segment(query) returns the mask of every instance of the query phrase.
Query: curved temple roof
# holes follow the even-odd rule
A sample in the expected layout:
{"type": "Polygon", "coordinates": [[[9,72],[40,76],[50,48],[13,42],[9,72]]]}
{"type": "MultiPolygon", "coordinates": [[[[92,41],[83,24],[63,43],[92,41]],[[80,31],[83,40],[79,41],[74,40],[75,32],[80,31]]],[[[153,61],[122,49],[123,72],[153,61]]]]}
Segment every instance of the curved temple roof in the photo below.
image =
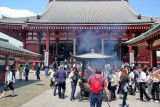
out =
{"type": "Polygon", "coordinates": [[[130,40],[126,42],[125,43],[129,45],[139,45],[137,44],[145,46],[144,45],[147,47],[148,45],[148,43],[146,43],[148,39],[150,39],[152,35],[153,34],[157,32],[160,33],[157,31],[160,31],[160,24],[158,24],[158,25],[154,27],[146,32],[137,37],[130,40]]]}
{"type": "Polygon", "coordinates": [[[22,24],[26,23],[33,24],[78,24],[139,24],[152,23],[156,21],[160,21],[160,18],[156,17],[140,16],[133,11],[128,2],[128,0],[82,0],[78,1],[72,0],[69,1],[65,0],[57,0],[59,1],[50,0],[47,7],[44,12],[40,15],[35,16],[31,17],[19,18],[15,18],[3,17],[3,19],[0,19],[0,23],[15,24],[22,24]],[[139,16],[139,20],[138,18],[139,16]]]}
{"type": "Polygon", "coordinates": [[[14,52],[19,54],[23,54],[27,56],[40,57],[41,55],[27,50],[16,46],[9,43],[8,42],[0,41],[0,51],[5,51],[14,52]]]}

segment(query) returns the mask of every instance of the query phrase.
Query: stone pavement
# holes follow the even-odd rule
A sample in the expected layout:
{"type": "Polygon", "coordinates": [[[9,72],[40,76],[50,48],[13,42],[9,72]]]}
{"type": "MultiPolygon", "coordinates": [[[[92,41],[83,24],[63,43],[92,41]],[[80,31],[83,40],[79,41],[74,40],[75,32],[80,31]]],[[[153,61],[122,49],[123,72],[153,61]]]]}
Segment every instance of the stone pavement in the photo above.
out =
{"type": "MultiPolygon", "coordinates": [[[[29,81],[24,81],[24,77],[23,76],[23,80],[16,80],[16,81],[15,85],[14,83],[15,91],[18,96],[12,97],[11,98],[12,92],[10,90],[6,92],[5,98],[1,99],[0,100],[0,107],[18,107],[23,104],[27,102],[37,96],[49,89],[50,89],[49,84],[49,78],[45,78],[44,73],[45,72],[41,72],[40,77],[41,75],[41,81],[37,81],[36,78],[36,76],[32,73],[34,72],[30,72],[29,77],[29,81]]],[[[0,95],[1,95],[3,90],[3,86],[0,86],[0,95]]],[[[16,74],[16,78],[20,77],[18,76],[18,71],[16,74]]]]}
{"type": "MultiPolygon", "coordinates": [[[[90,105],[89,106],[89,101],[85,100],[87,101],[79,101],[78,98],[76,101],[72,102],[70,100],[70,96],[71,90],[69,78],[66,83],[67,85],[66,94],[66,98],[64,99],[59,99],[57,94],[57,96],[53,96],[53,90],[51,89],[48,90],[38,96],[26,103],[21,106],[22,107],[89,107],[90,105]]],[[[160,103],[148,102],[140,102],[137,98],[139,97],[137,96],[129,96],[127,102],[128,105],[129,103],[129,107],[152,107],[150,106],[156,107],[160,107],[160,103]]],[[[122,100],[120,99],[116,100],[118,101],[110,102],[110,106],[113,107],[120,107],[120,105],[122,102],[122,100]]],[[[79,97],[79,91],[80,89],[78,85],[77,84],[76,97],[77,98],[79,97]]],[[[102,107],[108,107],[108,106],[107,102],[103,102],[102,107]]]]}
{"type": "MultiPolygon", "coordinates": [[[[68,78],[66,84],[67,84],[66,91],[66,98],[64,99],[59,99],[58,96],[53,96],[53,89],[50,89],[49,84],[49,78],[45,78],[44,73],[41,73],[41,75],[42,81],[36,81],[35,76],[32,74],[30,74],[30,79],[32,79],[33,83],[32,82],[28,84],[24,81],[20,81],[24,84],[26,84],[27,85],[19,86],[17,85],[21,83],[17,83],[16,93],[19,95],[15,97],[5,97],[4,99],[0,99],[0,107],[39,107],[89,107],[89,101],[86,100],[80,101],[77,99],[76,101],[72,102],[69,100],[71,91],[70,81],[68,78]]],[[[127,104],[129,104],[129,107],[152,107],[150,106],[156,107],[160,107],[160,103],[148,102],[143,102],[139,101],[138,93],[136,96],[128,96],[127,104]]],[[[113,102],[110,102],[111,107],[120,107],[120,105],[122,102],[121,98],[113,102]]],[[[79,98],[79,91],[80,89],[78,85],[77,84],[76,97],[77,98],[79,98]]],[[[103,102],[102,107],[108,107],[108,106],[107,102],[103,102]]],[[[11,94],[11,90],[6,93],[7,96],[11,94]]]]}

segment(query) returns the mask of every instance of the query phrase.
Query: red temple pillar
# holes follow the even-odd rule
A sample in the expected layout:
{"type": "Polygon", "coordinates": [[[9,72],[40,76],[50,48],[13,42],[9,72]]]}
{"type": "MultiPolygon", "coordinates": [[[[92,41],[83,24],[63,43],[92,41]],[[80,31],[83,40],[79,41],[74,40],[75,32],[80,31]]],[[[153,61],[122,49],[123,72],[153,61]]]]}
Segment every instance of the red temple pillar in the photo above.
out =
{"type": "Polygon", "coordinates": [[[38,34],[38,42],[39,52],[40,54],[40,50],[41,40],[41,35],[42,37],[41,32],[36,33],[38,34]]]}
{"type": "Polygon", "coordinates": [[[50,52],[49,51],[50,45],[50,35],[51,34],[47,33],[46,42],[46,51],[50,52]]]}
{"type": "Polygon", "coordinates": [[[102,53],[104,56],[104,38],[102,38],[101,43],[101,47],[102,53]]]}
{"type": "Polygon", "coordinates": [[[9,55],[7,53],[6,58],[6,64],[4,65],[9,66],[9,55]]]}
{"type": "Polygon", "coordinates": [[[73,55],[76,55],[76,52],[77,48],[76,50],[77,42],[76,38],[74,38],[73,41],[73,55]]]}
{"type": "Polygon", "coordinates": [[[56,56],[58,56],[58,39],[56,39],[56,56]]]}
{"type": "Polygon", "coordinates": [[[23,34],[22,32],[23,42],[23,48],[26,49],[26,32],[24,32],[23,34]]]}
{"type": "Polygon", "coordinates": [[[150,67],[157,67],[157,61],[156,50],[150,50],[150,67]]]}
{"type": "Polygon", "coordinates": [[[119,52],[120,60],[122,60],[121,49],[121,42],[119,45],[119,52]]]}

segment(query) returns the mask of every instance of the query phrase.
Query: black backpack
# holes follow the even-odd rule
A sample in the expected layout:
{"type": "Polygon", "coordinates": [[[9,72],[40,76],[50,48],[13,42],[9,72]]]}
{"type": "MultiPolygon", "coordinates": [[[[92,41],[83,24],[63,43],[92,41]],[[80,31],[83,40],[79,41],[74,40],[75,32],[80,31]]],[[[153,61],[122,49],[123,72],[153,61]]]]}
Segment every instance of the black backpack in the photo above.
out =
{"type": "Polygon", "coordinates": [[[74,76],[72,78],[73,81],[77,82],[78,80],[78,74],[74,72],[74,76]]]}

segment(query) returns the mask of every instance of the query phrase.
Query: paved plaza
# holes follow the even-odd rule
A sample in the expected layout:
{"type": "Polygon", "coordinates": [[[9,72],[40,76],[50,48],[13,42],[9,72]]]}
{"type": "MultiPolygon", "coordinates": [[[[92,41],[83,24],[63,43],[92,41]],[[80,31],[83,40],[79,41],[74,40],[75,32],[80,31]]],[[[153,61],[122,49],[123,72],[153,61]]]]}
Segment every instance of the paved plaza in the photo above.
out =
{"type": "MultiPolygon", "coordinates": [[[[49,78],[47,78],[44,76],[44,72],[41,72],[41,81],[37,81],[35,76],[32,71],[29,76],[29,81],[27,81],[27,82],[23,80],[24,81],[17,80],[17,82],[15,85],[15,90],[18,95],[19,96],[13,97],[9,96],[12,94],[10,90],[6,93],[6,97],[4,99],[0,99],[0,107],[89,107],[89,101],[85,100],[85,101],[78,101],[80,89],[78,85],[77,84],[76,97],[77,98],[75,102],[71,102],[70,99],[71,88],[70,84],[70,80],[68,78],[66,84],[67,84],[66,95],[65,99],[59,99],[58,96],[53,96],[53,89],[50,89],[49,84],[49,78]]],[[[129,107],[160,107],[160,103],[148,102],[143,102],[139,101],[138,93],[136,96],[128,96],[127,104],[129,104],[129,107]]],[[[120,105],[122,102],[121,98],[113,102],[110,102],[111,107],[120,107],[120,105]]],[[[108,107],[108,106],[107,102],[103,102],[102,107],[108,107]]],[[[0,90],[0,95],[2,92],[3,88],[1,85],[0,90]]]]}

